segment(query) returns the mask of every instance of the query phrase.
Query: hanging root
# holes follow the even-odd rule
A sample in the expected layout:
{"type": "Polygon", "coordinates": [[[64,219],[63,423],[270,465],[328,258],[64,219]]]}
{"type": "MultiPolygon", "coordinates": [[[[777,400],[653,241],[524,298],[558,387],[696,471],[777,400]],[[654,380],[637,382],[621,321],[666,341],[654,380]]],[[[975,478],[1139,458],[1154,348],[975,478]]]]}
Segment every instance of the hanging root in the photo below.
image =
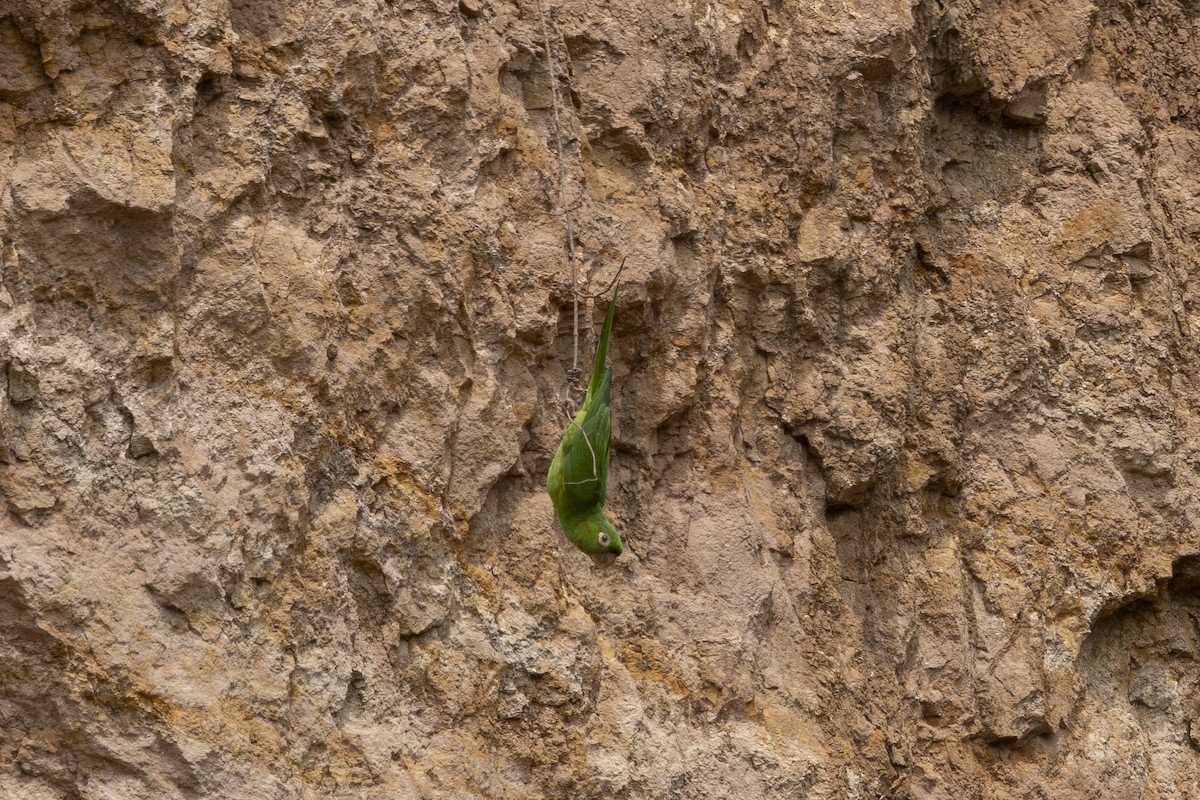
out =
{"type": "Polygon", "coordinates": [[[567,371],[567,379],[560,405],[560,409],[565,419],[572,424],[574,415],[587,391],[579,385],[583,375],[583,370],[577,366],[567,371]]]}
{"type": "Polygon", "coordinates": [[[593,299],[607,294],[619,279],[625,263],[624,257],[616,274],[605,289],[595,294],[581,294],[579,288],[578,265],[573,226],[572,213],[580,204],[569,204],[561,128],[561,102],[554,56],[551,45],[550,26],[544,0],[537,0],[542,30],[547,72],[551,91],[554,146],[557,159],[557,173],[559,193],[557,214],[563,217],[566,236],[568,261],[571,269],[572,313],[572,366],[567,375],[567,383],[562,402],[562,409],[570,420],[587,392],[579,384],[584,372],[579,364],[579,307],[581,299],[593,299]]]}
{"type": "Polygon", "coordinates": [[[568,256],[572,277],[573,311],[573,346],[572,369],[578,369],[578,339],[579,315],[578,272],[571,214],[572,207],[567,203],[567,192],[561,133],[560,110],[561,104],[546,11],[542,0],[538,0],[538,5],[542,31],[547,70],[551,92],[555,152],[556,150],[559,191],[559,213],[563,215],[566,234],[568,256]]]}

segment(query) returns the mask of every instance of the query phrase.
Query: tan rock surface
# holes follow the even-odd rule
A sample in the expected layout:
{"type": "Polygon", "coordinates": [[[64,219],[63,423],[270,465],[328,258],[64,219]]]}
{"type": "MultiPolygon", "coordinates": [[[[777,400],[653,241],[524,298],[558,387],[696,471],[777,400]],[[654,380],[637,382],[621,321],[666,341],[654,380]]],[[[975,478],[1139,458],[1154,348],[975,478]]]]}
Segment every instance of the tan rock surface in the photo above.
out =
{"type": "MultiPolygon", "coordinates": [[[[545,2],[558,78],[565,178],[586,291],[600,290],[626,258],[613,350],[616,435],[608,506],[629,551],[600,570],[559,535],[541,483],[563,425],[559,407],[572,357],[570,280],[541,10],[536,2],[7,0],[0,19],[0,798],[993,798],[1200,797],[1200,451],[1200,294],[1200,12],[1194,2],[644,3],[545,2]]],[[[604,311],[588,301],[585,329],[604,311]]]]}

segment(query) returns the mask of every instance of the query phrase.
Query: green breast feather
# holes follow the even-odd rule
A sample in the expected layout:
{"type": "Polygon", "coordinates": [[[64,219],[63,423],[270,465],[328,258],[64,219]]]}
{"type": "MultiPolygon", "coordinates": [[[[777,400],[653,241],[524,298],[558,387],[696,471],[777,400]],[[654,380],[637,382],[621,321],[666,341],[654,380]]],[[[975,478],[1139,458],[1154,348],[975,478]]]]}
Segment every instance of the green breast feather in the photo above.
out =
{"type": "Polygon", "coordinates": [[[602,511],[606,494],[612,419],[610,404],[612,373],[605,363],[617,296],[615,289],[597,348],[594,368],[583,404],[565,432],[552,462],[547,479],[547,489],[564,533],[577,547],[589,554],[621,554],[623,550],[621,537],[602,511]]]}

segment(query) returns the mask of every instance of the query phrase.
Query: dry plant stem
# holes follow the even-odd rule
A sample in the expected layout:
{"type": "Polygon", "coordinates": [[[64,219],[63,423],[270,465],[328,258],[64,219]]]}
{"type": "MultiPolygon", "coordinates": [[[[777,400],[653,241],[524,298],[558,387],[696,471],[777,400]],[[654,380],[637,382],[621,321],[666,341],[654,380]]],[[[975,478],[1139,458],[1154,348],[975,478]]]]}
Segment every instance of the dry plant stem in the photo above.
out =
{"type": "Polygon", "coordinates": [[[566,233],[568,256],[572,277],[573,315],[573,345],[572,374],[578,379],[579,298],[578,287],[578,276],[570,205],[568,205],[560,120],[560,101],[546,11],[543,3],[539,0],[538,5],[543,35],[546,61],[552,100],[552,114],[554,130],[554,141],[557,158],[560,210],[563,215],[566,233]]]}

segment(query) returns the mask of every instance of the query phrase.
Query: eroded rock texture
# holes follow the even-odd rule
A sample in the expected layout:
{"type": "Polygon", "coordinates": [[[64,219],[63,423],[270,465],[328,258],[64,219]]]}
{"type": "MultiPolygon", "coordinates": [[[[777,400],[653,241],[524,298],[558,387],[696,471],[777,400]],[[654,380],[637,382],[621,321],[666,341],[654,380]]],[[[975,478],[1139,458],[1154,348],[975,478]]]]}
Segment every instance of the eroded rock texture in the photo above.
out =
{"type": "MultiPolygon", "coordinates": [[[[444,0],[9,0],[0,10],[0,257],[0,796],[7,798],[1197,798],[1200,774],[1197,328],[1200,324],[1200,8],[1188,0],[676,3],[444,0]],[[612,568],[597,569],[558,534],[541,482],[564,422],[559,409],[573,355],[560,163],[586,291],[598,291],[626,258],[614,343],[616,438],[609,507],[630,549],[612,568]],[[556,151],[547,36],[560,99],[562,162],[556,151]]],[[[584,331],[603,313],[603,301],[585,302],[584,331]]]]}

